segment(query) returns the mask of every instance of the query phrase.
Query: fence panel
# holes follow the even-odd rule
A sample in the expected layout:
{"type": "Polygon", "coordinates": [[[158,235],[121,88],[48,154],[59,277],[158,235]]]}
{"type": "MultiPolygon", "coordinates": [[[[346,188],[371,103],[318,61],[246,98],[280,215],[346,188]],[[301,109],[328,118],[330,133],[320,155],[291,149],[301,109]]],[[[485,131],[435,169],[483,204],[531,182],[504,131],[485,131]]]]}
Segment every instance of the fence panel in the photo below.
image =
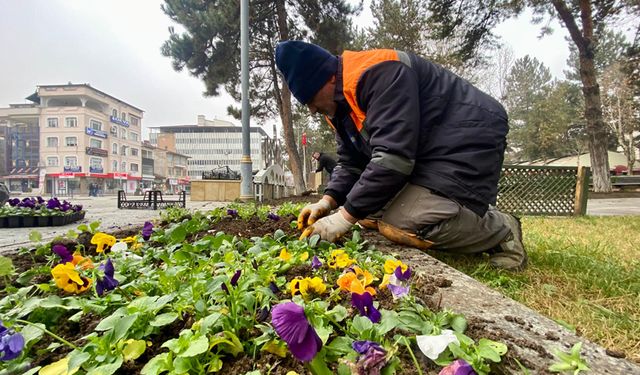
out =
{"type": "Polygon", "coordinates": [[[586,199],[583,199],[584,191],[584,181],[589,172],[578,174],[578,167],[525,166],[504,165],[499,182],[499,190],[497,200],[497,207],[502,211],[522,215],[583,215],[586,211],[586,199]]]}

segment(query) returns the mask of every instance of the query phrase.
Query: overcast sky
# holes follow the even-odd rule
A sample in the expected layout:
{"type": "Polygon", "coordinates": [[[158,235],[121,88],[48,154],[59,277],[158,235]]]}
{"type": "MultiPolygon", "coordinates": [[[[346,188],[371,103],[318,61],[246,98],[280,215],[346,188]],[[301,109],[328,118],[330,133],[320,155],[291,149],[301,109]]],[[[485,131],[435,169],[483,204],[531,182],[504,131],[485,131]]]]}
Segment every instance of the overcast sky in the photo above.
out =
{"type": "MultiPolygon", "coordinates": [[[[160,48],[169,35],[168,28],[172,23],[160,8],[161,0],[0,0],[0,44],[2,51],[0,58],[0,107],[6,107],[11,103],[24,103],[26,97],[33,93],[37,85],[73,83],[89,83],[96,88],[144,110],[143,125],[148,126],[194,124],[199,113],[209,119],[216,118],[237,122],[226,115],[226,108],[231,102],[229,95],[211,98],[203,98],[204,84],[186,72],[175,72],[171,66],[171,60],[161,55],[160,48]]],[[[497,30],[503,41],[513,48],[517,58],[529,54],[543,61],[557,77],[561,77],[568,53],[565,30],[556,25],[554,34],[538,40],[539,26],[529,24],[530,16],[526,15],[518,19],[510,20],[499,26],[497,30]]],[[[369,9],[362,14],[360,24],[371,22],[369,9]]]]}

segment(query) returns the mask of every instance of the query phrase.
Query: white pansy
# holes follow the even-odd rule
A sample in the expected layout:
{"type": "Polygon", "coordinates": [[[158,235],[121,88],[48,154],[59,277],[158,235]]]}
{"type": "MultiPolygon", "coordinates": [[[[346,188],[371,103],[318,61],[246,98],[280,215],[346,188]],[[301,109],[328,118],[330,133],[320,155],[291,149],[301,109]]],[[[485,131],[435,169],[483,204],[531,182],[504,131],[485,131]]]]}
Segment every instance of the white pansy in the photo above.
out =
{"type": "Polygon", "coordinates": [[[433,360],[437,359],[440,354],[447,348],[450,343],[454,343],[459,344],[459,342],[453,331],[449,330],[442,330],[442,333],[439,335],[422,335],[416,336],[417,343],[420,349],[424,355],[433,360]]]}

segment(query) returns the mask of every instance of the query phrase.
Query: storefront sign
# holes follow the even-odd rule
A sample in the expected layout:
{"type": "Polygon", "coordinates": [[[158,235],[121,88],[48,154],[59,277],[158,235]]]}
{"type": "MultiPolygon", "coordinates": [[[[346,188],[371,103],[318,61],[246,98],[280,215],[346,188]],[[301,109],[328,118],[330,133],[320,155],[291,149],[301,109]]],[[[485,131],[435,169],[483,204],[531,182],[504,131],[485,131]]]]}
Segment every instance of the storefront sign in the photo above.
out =
{"type": "Polygon", "coordinates": [[[90,173],[104,173],[104,168],[102,167],[91,167],[90,165],[90,173]]]}
{"type": "Polygon", "coordinates": [[[60,173],[58,177],[62,179],[63,178],[72,178],[74,177],[74,173],[72,172],[62,172],[64,173],[60,173]]]}
{"type": "Polygon", "coordinates": [[[121,125],[125,127],[129,127],[129,122],[125,120],[123,120],[119,118],[114,116],[110,116],[110,121],[117,124],[121,125]]]}
{"type": "Polygon", "coordinates": [[[114,172],[113,175],[114,178],[119,179],[126,179],[128,174],[126,173],[122,173],[114,172]]]}
{"type": "Polygon", "coordinates": [[[86,154],[95,156],[106,157],[108,156],[108,151],[106,150],[101,149],[92,147],[86,147],[86,154]]]}
{"type": "Polygon", "coordinates": [[[64,166],[63,169],[64,172],[75,172],[77,173],[82,172],[82,167],[80,166],[64,166]]]}
{"type": "Polygon", "coordinates": [[[89,127],[88,126],[85,130],[86,134],[97,137],[104,138],[106,139],[108,137],[108,133],[104,131],[99,130],[89,127]]]}

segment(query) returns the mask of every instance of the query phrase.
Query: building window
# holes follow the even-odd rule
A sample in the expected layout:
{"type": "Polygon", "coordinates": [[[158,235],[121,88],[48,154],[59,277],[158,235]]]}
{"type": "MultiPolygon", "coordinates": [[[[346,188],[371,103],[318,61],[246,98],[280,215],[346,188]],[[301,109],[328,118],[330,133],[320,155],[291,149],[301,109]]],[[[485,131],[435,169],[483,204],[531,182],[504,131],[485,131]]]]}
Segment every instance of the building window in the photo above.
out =
{"type": "Polygon", "coordinates": [[[47,137],[47,147],[58,147],[58,138],[56,137],[47,137]]]}
{"type": "Polygon", "coordinates": [[[79,145],[78,144],[77,139],[78,138],[74,136],[72,137],[66,137],[65,140],[65,144],[67,147],[71,147],[79,145]]]}
{"type": "Polygon", "coordinates": [[[130,153],[131,151],[131,156],[138,156],[138,149],[136,148],[131,148],[130,153]]]}
{"type": "Polygon", "coordinates": [[[77,157],[73,156],[66,156],[65,159],[65,166],[70,167],[76,167],[77,165],[77,157]]]}
{"type": "Polygon", "coordinates": [[[74,127],[74,128],[78,126],[76,117],[68,117],[66,118],[65,119],[65,127],[74,127]]]}
{"type": "Polygon", "coordinates": [[[131,125],[135,126],[139,125],[139,120],[136,116],[130,115],[130,119],[131,125]]]}
{"type": "Polygon", "coordinates": [[[122,145],[121,148],[121,155],[123,156],[127,156],[127,147],[126,145],[122,145]]]}
{"type": "Polygon", "coordinates": [[[58,157],[47,157],[47,166],[58,166],[58,157]]]}
{"type": "Polygon", "coordinates": [[[127,164],[125,161],[122,161],[121,164],[121,171],[126,172],[127,164]]]}
{"type": "Polygon", "coordinates": [[[138,141],[138,134],[133,132],[129,132],[129,140],[134,141],[138,141]]]}
{"type": "Polygon", "coordinates": [[[118,153],[118,145],[117,143],[113,143],[112,146],[112,154],[117,155],[118,153]]]}
{"type": "Polygon", "coordinates": [[[57,128],[58,126],[58,119],[56,118],[48,118],[47,121],[48,127],[52,127],[57,128]]]}
{"type": "Polygon", "coordinates": [[[138,164],[134,163],[131,163],[130,166],[130,170],[133,172],[138,172],[138,164]]]}
{"type": "Polygon", "coordinates": [[[112,116],[116,118],[118,117],[118,113],[117,109],[113,109],[112,112],[112,116]]]}
{"type": "Polygon", "coordinates": [[[118,170],[118,161],[115,161],[115,159],[112,163],[112,172],[117,172],[118,170]]]}
{"type": "Polygon", "coordinates": [[[90,147],[97,148],[101,149],[102,147],[102,141],[95,139],[91,139],[90,142],[90,147]]]}
{"type": "Polygon", "coordinates": [[[93,120],[90,120],[90,127],[96,130],[102,130],[102,123],[99,121],[95,120],[91,119],[93,120]]]}
{"type": "Polygon", "coordinates": [[[102,168],[102,159],[98,158],[90,158],[90,167],[93,168],[102,168]]]}
{"type": "Polygon", "coordinates": [[[126,112],[122,111],[121,114],[121,119],[124,121],[126,121],[126,112]]]}
{"type": "Polygon", "coordinates": [[[121,138],[126,140],[127,138],[127,132],[126,130],[122,128],[121,131],[121,138]]]}

